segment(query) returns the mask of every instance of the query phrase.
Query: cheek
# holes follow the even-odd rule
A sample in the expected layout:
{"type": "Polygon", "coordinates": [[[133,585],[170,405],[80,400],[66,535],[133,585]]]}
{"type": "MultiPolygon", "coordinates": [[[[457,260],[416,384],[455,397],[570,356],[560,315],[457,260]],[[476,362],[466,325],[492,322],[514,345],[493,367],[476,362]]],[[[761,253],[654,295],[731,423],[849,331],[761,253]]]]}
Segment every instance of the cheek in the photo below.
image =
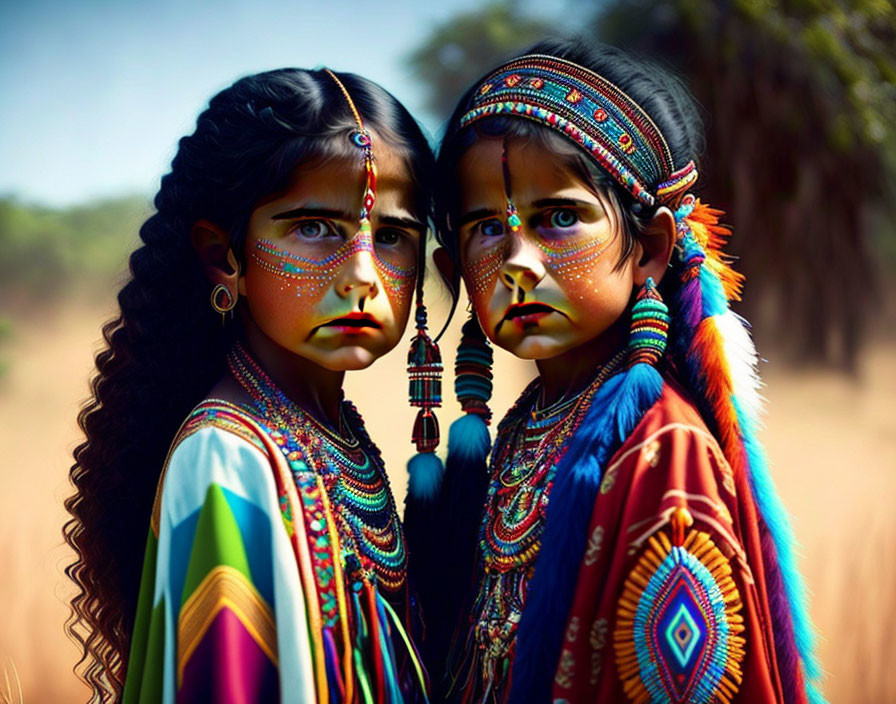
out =
{"type": "Polygon", "coordinates": [[[596,281],[605,267],[600,266],[601,261],[614,242],[612,237],[594,237],[567,242],[559,242],[539,245],[546,255],[545,266],[568,294],[580,294],[585,288],[594,288],[596,281]]]}
{"type": "Polygon", "coordinates": [[[316,306],[326,293],[329,280],[321,277],[319,272],[310,272],[302,259],[277,248],[270,242],[262,240],[255,244],[247,260],[245,278],[247,299],[253,318],[263,330],[276,337],[294,334],[303,335],[302,331],[313,323],[316,306]]]}
{"type": "Polygon", "coordinates": [[[285,296],[292,295],[299,299],[317,301],[324,295],[343,260],[339,252],[321,259],[315,259],[299,256],[276,246],[273,241],[262,239],[254,243],[249,254],[247,265],[247,277],[252,268],[257,270],[256,279],[260,288],[263,281],[265,290],[269,288],[278,290],[285,296]]]}
{"type": "Polygon", "coordinates": [[[375,254],[374,259],[376,269],[386,295],[389,301],[394,314],[398,317],[405,318],[413,296],[416,282],[417,268],[415,263],[411,264],[391,259],[385,256],[381,258],[375,254]]]}
{"type": "Polygon", "coordinates": [[[463,264],[463,277],[473,304],[477,311],[486,309],[493,296],[498,277],[508,249],[507,243],[502,243],[465,260],[463,264]]]}

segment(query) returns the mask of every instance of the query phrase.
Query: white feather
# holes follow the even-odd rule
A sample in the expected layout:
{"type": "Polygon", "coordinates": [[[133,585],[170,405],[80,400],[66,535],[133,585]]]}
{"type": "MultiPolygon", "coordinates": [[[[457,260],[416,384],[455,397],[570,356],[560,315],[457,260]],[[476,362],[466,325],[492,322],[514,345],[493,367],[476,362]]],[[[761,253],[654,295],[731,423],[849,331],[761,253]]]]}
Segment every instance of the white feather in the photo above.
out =
{"type": "Polygon", "coordinates": [[[746,321],[729,309],[723,314],[713,318],[723,340],[724,353],[730,370],[733,392],[742,411],[756,429],[760,426],[760,417],[764,410],[764,399],[759,392],[762,384],[758,371],[759,357],[749,331],[746,321]]]}

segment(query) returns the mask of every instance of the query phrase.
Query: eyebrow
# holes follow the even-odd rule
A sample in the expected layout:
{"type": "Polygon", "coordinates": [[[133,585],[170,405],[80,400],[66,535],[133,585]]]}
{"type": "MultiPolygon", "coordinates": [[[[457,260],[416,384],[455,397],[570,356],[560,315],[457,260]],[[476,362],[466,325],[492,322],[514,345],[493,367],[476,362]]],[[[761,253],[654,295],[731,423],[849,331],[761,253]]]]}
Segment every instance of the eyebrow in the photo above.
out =
{"type": "Polygon", "coordinates": [[[458,222],[457,229],[460,229],[471,222],[482,219],[492,217],[496,217],[500,214],[498,211],[491,209],[483,208],[468,212],[461,217],[458,222]]]}
{"type": "MultiPolygon", "coordinates": [[[[271,221],[313,217],[351,221],[357,219],[357,215],[350,215],[344,212],[332,209],[309,207],[311,208],[301,207],[279,213],[272,216],[271,221]]],[[[386,225],[414,230],[422,234],[427,230],[426,225],[416,219],[398,216],[387,216],[379,218],[380,222],[386,225]]]]}
{"type": "Polygon", "coordinates": [[[293,219],[303,217],[318,217],[339,220],[351,220],[352,216],[338,210],[310,207],[312,208],[301,207],[279,213],[272,216],[270,220],[276,220],[293,219]]]}
{"type": "Polygon", "coordinates": [[[386,215],[379,218],[380,222],[390,226],[403,228],[417,231],[421,234],[425,233],[427,228],[426,225],[416,219],[397,216],[386,215]]]}
{"type": "Polygon", "coordinates": [[[532,206],[536,208],[555,207],[593,207],[593,204],[583,200],[568,198],[545,198],[533,202],[532,206]]]}

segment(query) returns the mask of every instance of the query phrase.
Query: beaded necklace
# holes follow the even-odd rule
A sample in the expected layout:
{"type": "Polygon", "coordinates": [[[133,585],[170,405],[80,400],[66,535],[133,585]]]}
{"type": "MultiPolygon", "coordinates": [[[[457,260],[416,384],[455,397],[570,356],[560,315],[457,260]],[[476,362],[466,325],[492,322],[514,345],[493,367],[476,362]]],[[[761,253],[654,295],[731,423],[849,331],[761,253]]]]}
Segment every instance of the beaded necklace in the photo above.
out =
{"type": "MultiPolygon", "coordinates": [[[[228,365],[234,377],[252,398],[254,407],[249,409],[275,431],[277,443],[292,468],[298,488],[314,487],[314,473],[320,476],[335,515],[346,575],[354,583],[370,582],[389,592],[396,593],[406,585],[407,561],[403,533],[380,454],[367,437],[359,413],[349,401],[343,401],[340,406],[339,424],[341,432],[337,432],[321,423],[285,395],[239,343],[228,354],[228,365]]],[[[326,536],[326,527],[321,524],[323,517],[314,515],[309,524],[311,531],[326,536]]]]}
{"type": "Polygon", "coordinates": [[[473,608],[473,637],[477,645],[473,668],[477,659],[482,688],[478,691],[488,691],[493,700],[500,701],[507,682],[506,674],[513,655],[517,629],[524,606],[529,579],[533,573],[545,524],[545,515],[555,472],[571,437],[579,427],[597,390],[619,367],[626,354],[621,352],[600,369],[593,381],[581,392],[569,399],[563,399],[544,409],[535,408],[541,391],[539,380],[534,381],[524,392],[499,427],[486,502],[486,510],[480,532],[480,564],[483,572],[473,608]]]}

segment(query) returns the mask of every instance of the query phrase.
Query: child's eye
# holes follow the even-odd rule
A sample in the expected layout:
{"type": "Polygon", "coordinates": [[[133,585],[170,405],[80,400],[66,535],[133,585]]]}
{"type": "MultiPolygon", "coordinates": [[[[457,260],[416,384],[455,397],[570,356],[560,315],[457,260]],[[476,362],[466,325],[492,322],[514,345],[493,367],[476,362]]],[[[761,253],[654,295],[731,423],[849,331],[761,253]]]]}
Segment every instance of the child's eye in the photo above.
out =
{"type": "Polygon", "coordinates": [[[305,239],[321,239],[338,234],[334,230],[329,223],[323,220],[308,220],[302,222],[297,226],[295,231],[305,239]]]}
{"type": "Polygon", "coordinates": [[[482,222],[477,225],[480,233],[485,237],[497,237],[504,234],[504,224],[501,220],[494,218],[482,222]]]}
{"type": "Polygon", "coordinates": [[[565,229],[572,227],[579,222],[579,216],[575,211],[564,209],[552,211],[549,220],[550,226],[554,228],[565,229]]]}
{"type": "Polygon", "coordinates": [[[379,244],[388,245],[396,245],[402,240],[402,233],[396,230],[391,230],[387,229],[385,230],[378,230],[375,235],[375,242],[379,244]]]}

